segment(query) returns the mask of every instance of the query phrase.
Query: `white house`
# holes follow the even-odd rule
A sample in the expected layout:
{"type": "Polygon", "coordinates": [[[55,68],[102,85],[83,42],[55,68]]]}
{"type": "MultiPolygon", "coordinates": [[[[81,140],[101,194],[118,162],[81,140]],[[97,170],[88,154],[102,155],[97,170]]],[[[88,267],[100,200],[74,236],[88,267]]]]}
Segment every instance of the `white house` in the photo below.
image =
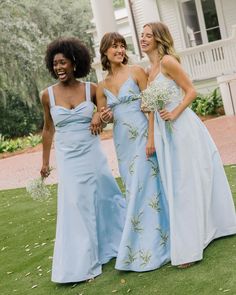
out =
{"type": "Polygon", "coordinates": [[[114,10],[112,0],[90,0],[92,7],[96,29],[94,33],[96,57],[94,61],[94,65],[99,81],[102,77],[102,73],[99,61],[99,55],[98,51],[99,41],[105,32],[113,31],[117,31],[126,37],[129,47],[133,50],[134,54],[132,57],[135,63],[145,64],[147,60],[141,53],[138,40],[144,24],[151,21],[162,21],[169,27],[175,42],[175,47],[181,58],[182,63],[197,88],[199,92],[205,92],[218,86],[219,84],[222,94],[227,115],[228,114],[236,114],[236,0],[124,0],[124,8],[114,10]]]}

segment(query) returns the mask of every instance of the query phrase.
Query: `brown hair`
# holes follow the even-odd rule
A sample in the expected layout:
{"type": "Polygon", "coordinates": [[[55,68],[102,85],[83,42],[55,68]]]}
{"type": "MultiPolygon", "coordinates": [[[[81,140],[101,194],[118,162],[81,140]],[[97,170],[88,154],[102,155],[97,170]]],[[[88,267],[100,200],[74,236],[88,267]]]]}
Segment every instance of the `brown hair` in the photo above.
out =
{"type": "Polygon", "coordinates": [[[180,58],[177,54],[175,50],[174,45],[173,39],[170,32],[168,28],[164,23],[160,22],[151,22],[146,24],[142,27],[144,27],[148,26],[152,31],[154,38],[157,43],[157,48],[159,56],[160,54],[160,59],[162,59],[164,55],[170,55],[176,58],[177,61],[180,62],[180,58]]]}
{"type": "MultiPolygon", "coordinates": [[[[107,70],[109,71],[111,67],[110,65],[110,61],[108,59],[106,55],[107,50],[111,47],[113,43],[122,43],[124,46],[126,50],[127,48],[127,44],[125,39],[123,36],[116,32],[109,32],[111,33],[106,33],[102,38],[100,44],[100,48],[101,62],[103,70],[107,70]]],[[[127,64],[128,62],[128,57],[125,53],[125,56],[122,62],[123,64],[127,64]]]]}

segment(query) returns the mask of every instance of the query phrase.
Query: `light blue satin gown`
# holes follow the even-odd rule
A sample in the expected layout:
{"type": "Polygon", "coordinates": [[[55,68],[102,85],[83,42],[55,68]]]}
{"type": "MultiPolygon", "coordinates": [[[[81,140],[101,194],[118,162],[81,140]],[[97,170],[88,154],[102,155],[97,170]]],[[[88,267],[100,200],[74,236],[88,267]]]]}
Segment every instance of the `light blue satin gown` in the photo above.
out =
{"type": "Polygon", "coordinates": [[[139,88],[133,79],[130,76],[121,87],[117,96],[104,87],[104,93],[107,98],[107,105],[112,108],[114,121],[113,134],[121,178],[125,186],[125,196],[127,203],[127,214],[124,228],[116,262],[115,268],[121,270],[135,271],[139,272],[152,270],[158,268],[169,261],[169,228],[167,204],[165,198],[162,187],[156,155],[152,156],[147,161],[145,151],[147,141],[148,123],[146,116],[140,111],[140,100],[135,98],[140,92],[139,88]]]}
{"type": "Polygon", "coordinates": [[[53,260],[52,275],[52,281],[60,283],[75,282],[83,281],[98,276],[102,271],[102,264],[108,262],[112,257],[116,257],[121,238],[125,218],[126,206],[124,199],[110,170],[106,158],[101,149],[100,138],[91,134],[89,129],[94,109],[94,105],[90,99],[90,84],[86,82],[86,100],[73,109],[68,109],[55,104],[52,86],[48,88],[51,106],[50,110],[56,130],[55,137],[55,145],[58,175],[59,179],[58,184],[58,203],[56,235],[53,260]]]}
{"type": "MultiPolygon", "coordinates": [[[[171,122],[172,126],[170,131],[165,121],[161,119],[158,112],[155,113],[154,131],[155,137],[155,146],[159,161],[160,171],[166,195],[169,203],[170,223],[171,259],[173,265],[179,265],[185,263],[201,260],[203,256],[203,249],[213,240],[220,237],[235,234],[236,232],[236,216],[232,196],[219,153],[207,129],[195,113],[190,108],[186,108],[175,121],[171,122]]],[[[171,89],[175,94],[166,106],[167,110],[171,111],[181,102],[183,96],[180,88],[174,81],[169,79],[160,72],[154,81],[154,86],[165,90],[171,89]]]]}

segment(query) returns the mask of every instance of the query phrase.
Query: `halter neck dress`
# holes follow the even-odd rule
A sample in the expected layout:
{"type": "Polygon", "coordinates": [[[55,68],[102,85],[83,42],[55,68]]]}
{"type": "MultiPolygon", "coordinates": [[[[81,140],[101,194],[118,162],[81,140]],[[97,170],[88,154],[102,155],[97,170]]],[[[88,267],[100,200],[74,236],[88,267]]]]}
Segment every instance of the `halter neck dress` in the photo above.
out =
{"type": "Polygon", "coordinates": [[[89,129],[94,109],[94,105],[90,97],[90,84],[86,82],[86,100],[81,103],[73,109],[69,109],[56,105],[52,87],[48,88],[51,106],[50,111],[55,127],[55,145],[58,175],[59,176],[58,187],[57,221],[52,273],[52,281],[60,283],[75,282],[83,281],[94,277],[102,273],[102,264],[108,262],[112,257],[116,257],[121,237],[126,212],[124,199],[116,182],[108,166],[107,160],[101,149],[100,138],[91,134],[89,129]]]}

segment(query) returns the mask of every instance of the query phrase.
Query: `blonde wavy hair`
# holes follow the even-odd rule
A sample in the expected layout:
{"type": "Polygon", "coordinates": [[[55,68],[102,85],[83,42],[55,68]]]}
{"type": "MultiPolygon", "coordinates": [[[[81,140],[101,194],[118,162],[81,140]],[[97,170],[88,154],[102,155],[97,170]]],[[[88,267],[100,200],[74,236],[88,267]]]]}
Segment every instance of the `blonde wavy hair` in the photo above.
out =
{"type": "Polygon", "coordinates": [[[180,64],[180,58],[176,52],[174,46],[173,38],[172,37],[168,28],[164,23],[160,22],[149,22],[151,23],[146,23],[143,27],[143,28],[147,26],[151,29],[155,40],[157,43],[157,48],[160,59],[162,59],[164,55],[170,55],[174,57],[180,64]]]}

